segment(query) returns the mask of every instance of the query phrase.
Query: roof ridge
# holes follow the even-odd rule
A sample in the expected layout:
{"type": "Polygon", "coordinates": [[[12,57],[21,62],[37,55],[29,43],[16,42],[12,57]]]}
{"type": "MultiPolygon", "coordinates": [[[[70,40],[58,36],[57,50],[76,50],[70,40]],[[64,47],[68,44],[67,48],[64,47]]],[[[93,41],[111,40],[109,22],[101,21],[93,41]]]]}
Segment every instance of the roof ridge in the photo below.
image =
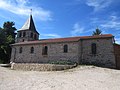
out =
{"type": "Polygon", "coordinates": [[[65,42],[76,42],[80,40],[93,39],[97,39],[106,38],[110,38],[111,37],[112,39],[113,35],[111,34],[106,34],[102,35],[90,36],[84,36],[80,37],[82,36],[74,37],[66,38],[62,38],[48,39],[43,39],[32,41],[22,42],[13,44],[11,45],[16,45],[27,44],[31,44],[44,43],[52,43],[65,42]]]}
{"type": "MultiPolygon", "coordinates": [[[[97,36],[100,37],[100,36],[109,36],[112,37],[113,35],[111,34],[94,35],[94,36],[73,36],[73,37],[63,37],[63,38],[49,38],[49,39],[47,39],[47,40],[50,40],[50,39],[67,39],[68,38],[69,39],[69,38],[97,37],[97,36]]],[[[46,39],[45,39],[46,40],[46,39]]]]}

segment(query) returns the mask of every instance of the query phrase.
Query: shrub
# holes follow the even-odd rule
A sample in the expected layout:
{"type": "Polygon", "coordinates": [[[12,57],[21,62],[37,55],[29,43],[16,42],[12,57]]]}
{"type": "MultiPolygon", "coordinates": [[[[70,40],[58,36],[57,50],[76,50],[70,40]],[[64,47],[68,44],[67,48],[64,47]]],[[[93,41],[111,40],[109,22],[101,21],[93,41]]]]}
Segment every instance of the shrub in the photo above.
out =
{"type": "Polygon", "coordinates": [[[49,61],[49,64],[53,64],[66,65],[74,65],[76,62],[69,61],[65,60],[67,61],[63,60],[65,61],[61,60],[63,61],[49,61]]]}
{"type": "Polygon", "coordinates": [[[0,60],[0,64],[3,64],[5,62],[2,60],[0,60]]]}

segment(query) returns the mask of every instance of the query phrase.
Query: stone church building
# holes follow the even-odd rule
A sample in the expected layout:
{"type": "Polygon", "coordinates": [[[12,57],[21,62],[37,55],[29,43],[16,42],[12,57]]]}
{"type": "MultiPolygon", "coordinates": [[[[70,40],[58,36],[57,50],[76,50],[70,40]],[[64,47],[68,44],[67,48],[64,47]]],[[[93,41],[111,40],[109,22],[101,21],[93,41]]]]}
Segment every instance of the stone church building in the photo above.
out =
{"type": "Polygon", "coordinates": [[[47,63],[51,61],[57,61],[61,60],[66,61],[64,60],[75,62],[79,64],[96,64],[105,67],[115,67],[116,63],[115,65],[114,45],[113,47],[114,36],[110,34],[99,35],[91,36],[86,36],[68,37],[64,38],[46,39],[40,39],[39,41],[39,34],[36,29],[34,23],[32,16],[31,14],[30,16],[23,26],[19,31],[18,29],[16,43],[12,44],[11,47],[12,47],[11,62],[18,63],[47,63]]]}

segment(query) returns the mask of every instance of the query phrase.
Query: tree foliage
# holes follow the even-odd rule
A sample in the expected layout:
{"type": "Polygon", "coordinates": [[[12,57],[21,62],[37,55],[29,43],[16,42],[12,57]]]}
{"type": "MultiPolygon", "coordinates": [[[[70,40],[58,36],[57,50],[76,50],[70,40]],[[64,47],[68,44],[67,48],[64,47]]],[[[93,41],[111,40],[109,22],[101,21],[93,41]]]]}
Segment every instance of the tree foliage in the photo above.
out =
{"type": "Polygon", "coordinates": [[[11,49],[10,44],[14,43],[15,42],[15,38],[16,32],[15,34],[16,28],[14,27],[15,23],[14,22],[6,21],[8,22],[4,22],[3,27],[4,28],[0,28],[0,63],[9,63],[10,58],[11,54],[11,49]]]}
{"type": "Polygon", "coordinates": [[[94,36],[95,35],[101,35],[102,31],[101,30],[97,28],[95,31],[94,30],[92,35],[94,36]]]}

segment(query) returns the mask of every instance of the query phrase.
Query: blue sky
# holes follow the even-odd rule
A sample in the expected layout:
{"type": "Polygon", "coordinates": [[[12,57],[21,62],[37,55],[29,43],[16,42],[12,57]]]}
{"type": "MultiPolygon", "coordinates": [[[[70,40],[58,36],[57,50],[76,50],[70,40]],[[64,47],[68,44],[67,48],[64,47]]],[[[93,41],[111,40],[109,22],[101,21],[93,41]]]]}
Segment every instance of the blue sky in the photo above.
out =
{"type": "Polygon", "coordinates": [[[2,26],[5,21],[14,21],[15,23],[15,27],[19,30],[28,18],[30,14],[30,9],[32,9],[32,12],[33,16],[37,31],[40,33],[40,38],[57,38],[62,37],[81,36],[85,36],[92,35],[92,32],[98,27],[101,31],[102,29],[102,34],[113,34],[115,37],[117,43],[120,43],[120,0],[0,0],[0,24],[1,28],[2,26]]]}

